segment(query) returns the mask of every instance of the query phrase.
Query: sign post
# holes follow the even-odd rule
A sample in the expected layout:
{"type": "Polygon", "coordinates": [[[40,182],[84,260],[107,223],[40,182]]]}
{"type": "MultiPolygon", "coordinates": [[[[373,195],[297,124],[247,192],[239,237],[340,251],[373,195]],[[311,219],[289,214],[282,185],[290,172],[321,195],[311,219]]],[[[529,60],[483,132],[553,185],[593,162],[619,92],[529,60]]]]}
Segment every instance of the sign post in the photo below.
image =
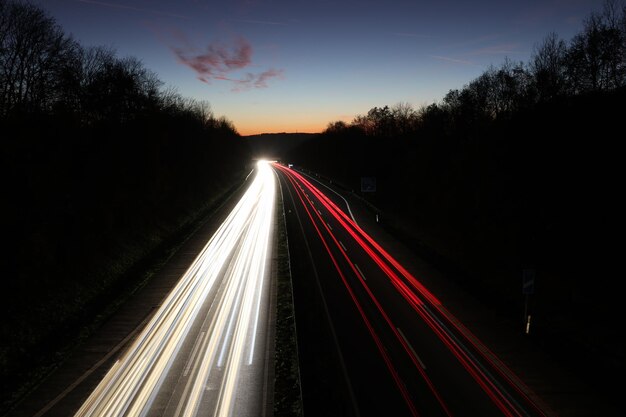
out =
{"type": "Polygon", "coordinates": [[[376,190],[376,177],[361,177],[361,192],[375,192],[376,190]]]}

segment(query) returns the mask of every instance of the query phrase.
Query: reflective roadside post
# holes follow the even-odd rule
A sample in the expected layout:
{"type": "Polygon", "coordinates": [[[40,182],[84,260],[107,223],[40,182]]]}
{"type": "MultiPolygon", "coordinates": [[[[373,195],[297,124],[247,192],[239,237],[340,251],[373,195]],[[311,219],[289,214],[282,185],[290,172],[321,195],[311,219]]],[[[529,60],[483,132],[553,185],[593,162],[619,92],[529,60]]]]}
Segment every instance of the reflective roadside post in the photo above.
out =
{"type": "Polygon", "coordinates": [[[531,316],[529,312],[529,299],[530,295],[534,293],[534,288],[536,272],[534,268],[525,268],[522,272],[522,293],[525,297],[524,310],[525,334],[529,334],[530,330],[531,316]]]}

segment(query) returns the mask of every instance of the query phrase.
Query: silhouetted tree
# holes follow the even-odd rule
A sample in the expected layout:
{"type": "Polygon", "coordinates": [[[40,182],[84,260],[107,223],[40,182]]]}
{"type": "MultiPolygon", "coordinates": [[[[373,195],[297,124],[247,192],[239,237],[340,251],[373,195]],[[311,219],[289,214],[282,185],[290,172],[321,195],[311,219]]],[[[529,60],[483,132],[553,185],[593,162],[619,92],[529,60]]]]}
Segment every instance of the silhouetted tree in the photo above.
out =
{"type": "Polygon", "coordinates": [[[394,115],[392,111],[387,105],[381,108],[375,107],[369,110],[367,115],[368,119],[372,122],[374,131],[373,132],[374,136],[389,137],[394,133],[395,120],[394,115]]]}
{"type": "Polygon", "coordinates": [[[468,134],[474,129],[473,126],[479,126],[483,121],[492,120],[495,115],[489,105],[490,85],[491,81],[488,72],[480,76],[461,89],[450,90],[444,97],[441,104],[442,109],[449,114],[452,125],[448,128],[455,131],[460,130],[466,131],[468,134]]]}
{"type": "Polygon", "coordinates": [[[392,106],[391,109],[392,116],[394,123],[394,134],[401,137],[409,135],[415,131],[417,122],[417,114],[414,109],[409,103],[403,102],[399,102],[392,106]]]}
{"type": "Polygon", "coordinates": [[[549,100],[567,93],[567,80],[566,73],[567,53],[567,48],[564,40],[560,39],[556,33],[553,32],[544,38],[541,44],[535,46],[529,67],[534,81],[533,93],[539,101],[549,100]]]}
{"type": "Polygon", "coordinates": [[[106,120],[110,122],[116,121],[121,123],[155,108],[158,103],[160,82],[155,74],[143,67],[140,61],[133,57],[118,60],[111,51],[96,50],[93,54],[93,60],[89,65],[95,65],[95,71],[91,70],[84,86],[84,102],[89,120],[106,120]]]}
{"type": "Polygon", "coordinates": [[[54,93],[68,57],[73,51],[75,44],[70,38],[65,36],[62,30],[51,17],[39,8],[27,3],[12,1],[3,1],[0,10],[0,118],[14,111],[49,111],[55,97],[54,93]]]}
{"type": "Polygon", "coordinates": [[[334,121],[336,122],[331,122],[329,123],[324,131],[324,133],[329,134],[339,134],[345,132],[348,128],[348,124],[343,121],[334,121]]]}
{"type": "Polygon", "coordinates": [[[509,116],[514,112],[529,105],[529,93],[532,77],[528,71],[524,68],[524,64],[521,62],[514,63],[507,58],[497,71],[491,73],[493,86],[491,100],[493,110],[497,117],[509,116]]]}
{"type": "MultiPolygon", "coordinates": [[[[539,314],[535,334],[546,335],[546,346],[552,342],[558,357],[565,351],[585,352],[589,347],[582,333],[563,350],[563,337],[570,329],[557,323],[580,318],[580,307],[597,312],[615,305],[604,300],[605,283],[589,287],[584,270],[597,271],[609,262],[608,250],[594,248],[607,239],[602,230],[610,230],[620,215],[609,215],[613,190],[619,188],[616,171],[620,165],[615,155],[620,155],[613,131],[619,132],[625,94],[626,7],[610,0],[602,11],[585,19],[583,30],[567,43],[551,32],[535,47],[528,65],[507,59],[500,65],[493,65],[462,88],[450,90],[440,101],[414,110],[407,105],[376,107],[355,117],[349,126],[341,122],[331,122],[319,139],[291,159],[351,186],[358,186],[358,175],[376,173],[378,191],[361,195],[384,213],[382,224],[414,244],[413,249],[446,269],[470,272],[458,280],[497,310],[506,311],[515,319],[519,310],[519,276],[521,268],[531,263],[545,275],[544,300],[550,300],[539,314]],[[387,138],[409,136],[412,140],[387,141],[387,138]]],[[[602,336],[602,364],[589,371],[592,375],[602,368],[610,375],[617,363],[623,369],[623,359],[613,352],[612,330],[602,336]]],[[[603,321],[603,312],[588,320],[588,330],[603,321]]]]}
{"type": "Polygon", "coordinates": [[[205,213],[207,208],[246,176],[249,153],[231,121],[214,115],[208,102],[183,97],[173,88],[162,88],[162,82],[135,57],[118,58],[113,50],[101,47],[85,48],[64,34],[53,18],[40,9],[20,0],[0,0],[0,164],[3,182],[3,234],[13,244],[0,263],[6,277],[0,297],[4,321],[0,327],[0,408],[22,381],[28,381],[30,368],[51,359],[41,353],[58,350],[122,291],[133,283],[132,268],[154,254],[160,245],[168,245],[205,213]]]}
{"type": "Polygon", "coordinates": [[[613,2],[607,2],[603,13],[592,13],[590,17],[585,20],[583,31],[573,37],[568,51],[567,72],[574,95],[582,92],[614,89],[626,85],[626,51],[624,38],[626,34],[623,30],[624,8],[618,9],[613,2]]]}
{"type": "Polygon", "coordinates": [[[367,115],[358,115],[353,118],[351,125],[360,130],[367,135],[375,135],[375,122],[367,115]]]}
{"type": "MultiPolygon", "coordinates": [[[[429,104],[431,105],[424,106],[417,110],[417,120],[418,122],[417,127],[421,133],[422,131],[425,137],[436,137],[449,134],[452,123],[450,112],[443,106],[436,103],[429,104]]],[[[458,90],[452,90],[455,91],[458,93],[458,90]]]]}

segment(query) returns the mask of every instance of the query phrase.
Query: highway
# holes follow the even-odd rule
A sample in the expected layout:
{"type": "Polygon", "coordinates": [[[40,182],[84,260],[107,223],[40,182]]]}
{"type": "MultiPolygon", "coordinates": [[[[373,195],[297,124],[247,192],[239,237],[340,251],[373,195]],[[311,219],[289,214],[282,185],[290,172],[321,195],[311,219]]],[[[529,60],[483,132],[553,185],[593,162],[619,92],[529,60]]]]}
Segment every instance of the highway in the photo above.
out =
{"type": "Polygon", "coordinates": [[[119,358],[76,413],[74,417],[169,416],[183,417],[200,416],[262,416],[267,406],[265,396],[266,354],[269,313],[269,266],[276,199],[276,176],[268,162],[258,161],[254,179],[244,195],[127,350],[119,358]]]}
{"type": "Polygon", "coordinates": [[[275,162],[272,166],[279,174],[286,212],[294,283],[296,314],[306,317],[301,322],[310,323],[311,335],[298,335],[303,359],[315,361],[316,355],[332,359],[332,365],[322,370],[323,359],[303,370],[304,405],[307,410],[307,390],[323,390],[307,384],[306,372],[327,373],[330,388],[324,395],[333,401],[320,401],[308,407],[318,415],[377,416],[548,416],[550,412],[542,409],[533,392],[444,306],[422,283],[358,226],[341,196],[321,186],[303,173],[275,162]],[[318,352],[305,352],[314,345],[318,352]],[[325,337],[329,342],[316,342],[325,337]]]}

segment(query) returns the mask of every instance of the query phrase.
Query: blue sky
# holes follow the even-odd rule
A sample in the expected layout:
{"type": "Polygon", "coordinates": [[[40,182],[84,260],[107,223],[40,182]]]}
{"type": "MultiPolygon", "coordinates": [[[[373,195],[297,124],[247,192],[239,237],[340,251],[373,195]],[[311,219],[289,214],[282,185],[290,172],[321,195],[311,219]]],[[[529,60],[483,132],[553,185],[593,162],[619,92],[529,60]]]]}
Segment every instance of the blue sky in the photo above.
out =
{"type": "Polygon", "coordinates": [[[104,46],[113,48],[119,57],[136,56],[168,86],[176,88],[183,96],[208,101],[214,113],[230,119],[242,135],[266,132],[320,132],[330,122],[340,120],[348,121],[376,106],[408,103],[416,108],[439,101],[450,89],[461,88],[483,72],[491,65],[498,66],[506,59],[528,62],[535,45],[552,31],[566,41],[582,30],[584,20],[590,13],[602,11],[604,0],[499,0],[378,1],[362,0],[236,0],[232,1],[188,0],[32,0],[52,15],[63,28],[84,46],[104,46]]]}

